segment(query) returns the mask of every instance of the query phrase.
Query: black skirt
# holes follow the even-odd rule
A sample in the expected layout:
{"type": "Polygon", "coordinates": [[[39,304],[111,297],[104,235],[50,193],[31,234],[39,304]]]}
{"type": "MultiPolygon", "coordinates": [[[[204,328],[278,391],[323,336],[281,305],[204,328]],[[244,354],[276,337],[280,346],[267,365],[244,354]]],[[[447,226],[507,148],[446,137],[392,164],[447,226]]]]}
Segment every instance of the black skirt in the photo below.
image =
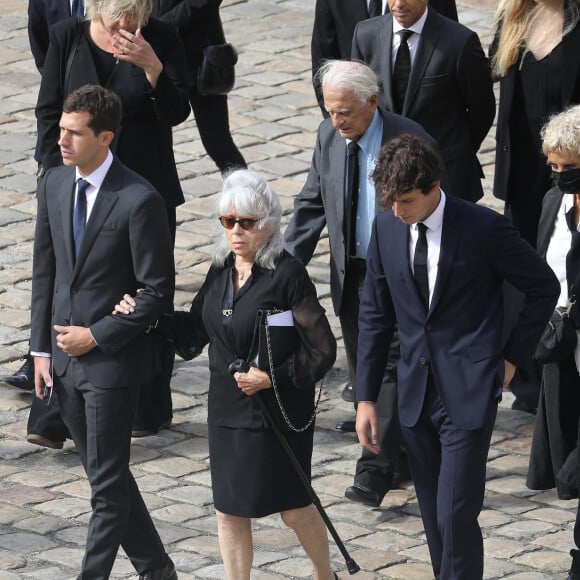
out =
{"type": "MultiPolygon", "coordinates": [[[[210,464],[214,505],[220,512],[241,517],[256,518],[287,510],[305,507],[312,503],[311,499],[280,443],[271,430],[254,430],[222,427],[209,424],[209,444],[210,464]]],[[[306,475],[310,480],[314,425],[302,433],[289,432],[284,435],[306,475]]]]}

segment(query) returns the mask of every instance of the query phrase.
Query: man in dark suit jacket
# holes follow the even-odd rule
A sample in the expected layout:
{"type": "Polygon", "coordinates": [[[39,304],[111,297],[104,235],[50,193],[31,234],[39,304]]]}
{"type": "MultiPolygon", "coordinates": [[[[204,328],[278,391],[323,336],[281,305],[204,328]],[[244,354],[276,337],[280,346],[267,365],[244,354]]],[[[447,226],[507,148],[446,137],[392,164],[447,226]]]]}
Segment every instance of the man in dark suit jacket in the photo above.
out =
{"type": "MultiPolygon", "coordinates": [[[[388,0],[317,0],[315,8],[315,17],[311,42],[312,71],[314,88],[318,102],[324,116],[329,116],[325,111],[321,87],[315,82],[316,73],[324,61],[336,59],[344,60],[350,58],[354,30],[357,23],[370,17],[379,15],[389,11],[388,0]]],[[[457,10],[455,0],[433,0],[429,5],[443,15],[453,20],[458,21],[457,10]]]]}
{"type": "Polygon", "coordinates": [[[504,217],[489,209],[444,194],[440,188],[442,161],[432,147],[414,136],[406,135],[384,146],[372,178],[393,210],[376,216],[369,248],[367,273],[360,305],[357,380],[357,431],[361,444],[373,452],[380,447],[374,402],[380,390],[386,361],[386,348],[397,324],[400,346],[398,369],[398,404],[401,426],[429,547],[435,577],[444,580],[477,580],[483,577],[483,543],[478,521],[484,498],[487,455],[502,388],[508,385],[517,366],[529,358],[559,296],[560,286],[552,271],[504,217]],[[504,280],[508,280],[525,294],[525,305],[507,343],[502,347],[503,308],[502,293],[504,280]]]}
{"type": "Polygon", "coordinates": [[[489,65],[476,34],[461,24],[449,20],[427,6],[426,0],[389,0],[391,14],[361,22],[355,28],[351,57],[367,63],[374,70],[383,86],[379,104],[388,110],[399,113],[418,122],[438,142],[445,164],[445,173],[441,185],[447,193],[475,202],[483,196],[481,181],[483,173],[476,154],[491,126],[495,115],[495,102],[489,65]],[[399,109],[393,87],[395,62],[399,51],[401,29],[413,31],[408,40],[411,67],[402,104],[399,109]]]}
{"type": "MultiPolygon", "coordinates": [[[[377,108],[378,97],[376,76],[370,68],[360,63],[348,61],[328,61],[320,70],[326,107],[331,117],[321,122],[311,168],[305,185],[295,200],[294,214],[285,234],[287,250],[306,265],[311,259],[323,228],[327,226],[330,243],[330,274],[331,294],[335,311],[340,320],[351,379],[354,385],[357,362],[358,313],[359,299],[366,268],[366,251],[371,224],[379,208],[373,184],[368,179],[382,144],[405,132],[412,132],[429,138],[419,125],[398,115],[380,112],[377,108]],[[360,147],[358,158],[360,167],[358,188],[359,200],[355,210],[358,219],[356,233],[356,247],[349,248],[346,230],[351,214],[347,201],[347,143],[354,140],[360,147]]],[[[395,407],[396,385],[395,367],[398,350],[394,347],[390,366],[384,377],[381,393],[381,439],[385,444],[379,455],[364,451],[357,464],[354,485],[347,489],[347,498],[375,506],[380,505],[385,494],[392,486],[400,447],[400,431],[395,407]]]]}
{"type": "Polygon", "coordinates": [[[39,189],[33,265],[30,349],[35,359],[35,386],[37,398],[49,401],[53,384],[60,401],[62,415],[76,445],[91,486],[92,515],[90,519],[84,560],[79,578],[108,579],[119,547],[123,547],[141,577],[150,580],[176,580],[175,569],[164,548],[129,469],[131,430],[141,382],[146,381],[160,364],[149,328],[167,309],[173,297],[174,273],[171,238],[163,200],[150,184],[120,163],[108,150],[121,121],[121,101],[115,94],[101,87],[88,85],[72,93],[64,102],[60,125],[59,145],[65,167],[49,169],[39,189]],[[135,298],[142,303],[138,317],[112,316],[111,307],[127,290],[145,289],[135,298]]]}

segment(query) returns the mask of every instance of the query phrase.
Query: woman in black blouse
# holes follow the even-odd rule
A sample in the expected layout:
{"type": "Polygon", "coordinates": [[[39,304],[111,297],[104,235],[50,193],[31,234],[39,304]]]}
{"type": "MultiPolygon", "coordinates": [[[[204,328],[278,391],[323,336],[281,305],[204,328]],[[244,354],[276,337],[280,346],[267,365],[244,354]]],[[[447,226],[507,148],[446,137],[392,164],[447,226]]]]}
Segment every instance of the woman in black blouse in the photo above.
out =
{"type": "MultiPolygon", "coordinates": [[[[323,377],[335,360],[336,344],[324,312],[317,299],[315,288],[304,267],[284,250],[280,231],[281,207],[276,195],[260,176],[248,170],[238,170],[226,177],[216,210],[224,233],[216,245],[214,259],[203,286],[193,301],[190,312],[174,313],[172,331],[178,352],[186,358],[193,358],[209,342],[210,381],[208,407],[209,447],[214,502],[218,523],[218,536],[227,579],[249,580],[253,557],[251,518],[280,513],[284,522],[295,531],[314,566],[314,579],[331,580],[335,577],[330,567],[328,541],[324,523],[270,428],[265,422],[255,395],[260,396],[274,417],[306,474],[310,476],[313,443],[315,383],[323,377]],[[246,372],[230,373],[229,366],[236,360],[249,360],[258,310],[278,311],[295,327],[300,341],[293,355],[270,374],[253,366],[246,372]]],[[[129,313],[136,303],[126,295],[116,311],[129,313]]]]}

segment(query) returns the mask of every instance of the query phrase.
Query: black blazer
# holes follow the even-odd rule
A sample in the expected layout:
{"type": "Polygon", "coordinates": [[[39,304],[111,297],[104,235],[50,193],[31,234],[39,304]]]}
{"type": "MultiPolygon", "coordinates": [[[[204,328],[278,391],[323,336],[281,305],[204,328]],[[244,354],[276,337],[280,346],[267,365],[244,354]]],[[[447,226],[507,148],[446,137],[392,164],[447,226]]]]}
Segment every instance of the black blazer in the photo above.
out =
{"type": "MultiPolygon", "coordinates": [[[[419,123],[439,144],[445,164],[445,174],[442,181],[442,188],[448,193],[474,202],[482,197],[483,191],[480,179],[483,175],[476,153],[492,124],[495,114],[495,102],[489,65],[476,33],[467,28],[440,15],[434,10],[429,10],[412,69],[402,113],[419,123]]],[[[374,70],[383,85],[380,101],[382,108],[394,110],[391,90],[393,17],[389,14],[361,22],[356,27],[353,40],[352,58],[364,61],[374,70]]]]}
{"type": "MultiPolygon", "coordinates": [[[[515,93],[519,63],[515,63],[507,72],[506,75],[500,78],[500,93],[496,134],[496,151],[494,183],[493,193],[495,197],[507,201],[509,197],[508,187],[510,171],[512,145],[510,137],[510,119],[515,93]]],[[[577,25],[572,31],[563,38],[562,42],[564,66],[562,70],[563,82],[561,89],[561,111],[569,106],[580,103],[580,25],[577,25]]],[[[496,31],[495,39],[490,48],[490,58],[494,55],[500,31],[496,31]]]]}
{"type": "Polygon", "coordinates": [[[45,59],[49,44],[49,30],[52,25],[59,21],[67,19],[71,17],[70,6],[69,0],[29,0],[28,7],[28,34],[30,46],[37,69],[42,74],[45,59]]]}
{"type": "Polygon", "coordinates": [[[196,84],[197,71],[203,59],[203,50],[207,45],[223,43],[223,30],[219,13],[219,7],[223,0],[154,0],[152,16],[176,28],[179,33],[185,48],[189,84],[196,84]]]}
{"type": "MultiPolygon", "coordinates": [[[[285,241],[287,250],[305,265],[311,260],[323,228],[327,227],[330,244],[330,281],[331,295],[335,311],[337,315],[341,309],[346,262],[346,253],[343,223],[345,216],[345,178],[346,142],[334,128],[330,119],[326,119],[319,126],[316,145],[306,182],[294,202],[294,212],[285,233],[285,241]]],[[[411,120],[389,112],[383,114],[383,128],[382,145],[404,133],[412,133],[431,141],[431,137],[416,123],[411,120]]],[[[379,196],[376,200],[376,213],[382,211],[379,196]]]]}
{"type": "MultiPolygon", "coordinates": [[[[315,17],[311,42],[312,71],[313,77],[325,60],[350,58],[354,30],[357,23],[368,18],[367,0],[317,0],[315,8],[315,17]]],[[[428,4],[443,15],[453,20],[458,21],[457,10],[455,0],[434,0],[428,4]]],[[[324,113],[322,93],[315,83],[315,90],[319,104],[324,113]]],[[[386,11],[390,10],[387,2],[386,11]]]]}
{"type": "MultiPolygon", "coordinates": [[[[176,30],[167,24],[151,19],[142,30],[143,35],[151,45],[164,66],[155,89],[151,89],[142,69],[125,62],[119,62],[104,86],[117,93],[121,98],[123,105],[123,119],[114,152],[123,163],[147,179],[159,192],[165,200],[168,207],[174,207],[184,202],[173,153],[172,128],[186,119],[190,111],[187,89],[184,51],[176,30]]],[[[58,126],[64,98],[74,90],[86,84],[100,84],[87,36],[89,23],[70,19],[53,25],[50,32],[50,45],[47,55],[36,108],[38,131],[38,145],[44,169],[63,163],[57,143],[59,130],[58,126]],[[68,83],[65,79],[66,64],[76,30],[80,26],[84,29],[73,60],[68,83]]]]}
{"type": "Polygon", "coordinates": [[[78,358],[89,381],[99,387],[124,387],[149,380],[160,364],[158,351],[155,347],[153,334],[144,332],[171,306],[174,286],[174,274],[172,244],[163,200],[147,181],[114,160],[101,187],[86,227],[81,247],[75,263],[72,227],[75,171],[74,167],[58,167],[48,171],[39,188],[33,264],[30,351],[52,353],[54,370],[59,376],[66,370],[70,357],[56,346],[53,324],[68,325],[72,319],[75,325],[88,327],[99,347],[78,358]],[[135,297],[139,304],[135,312],[129,316],[111,315],[112,307],[125,292],[134,294],[139,287],[145,289],[135,297]]]}

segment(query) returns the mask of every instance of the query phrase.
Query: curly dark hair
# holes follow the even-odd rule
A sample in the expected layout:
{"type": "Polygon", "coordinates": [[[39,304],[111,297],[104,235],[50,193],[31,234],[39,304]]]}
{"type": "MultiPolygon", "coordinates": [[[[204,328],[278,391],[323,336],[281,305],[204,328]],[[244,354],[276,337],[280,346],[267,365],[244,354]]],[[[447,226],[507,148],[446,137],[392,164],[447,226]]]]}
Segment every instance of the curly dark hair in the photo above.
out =
{"type": "Polygon", "coordinates": [[[389,207],[397,197],[414,189],[419,189],[426,195],[433,189],[434,185],[441,177],[444,166],[441,156],[435,148],[423,139],[411,134],[403,134],[384,145],[381,150],[374,170],[371,177],[374,181],[377,194],[380,194],[384,207],[389,207]]]}
{"type": "Polygon", "coordinates": [[[87,84],[79,88],[70,94],[65,100],[63,106],[63,112],[67,113],[88,112],[91,118],[88,127],[92,129],[95,135],[99,135],[103,131],[111,131],[116,134],[120,129],[122,113],[122,105],[121,100],[117,94],[110,90],[98,85],[91,85],[87,84]]]}

